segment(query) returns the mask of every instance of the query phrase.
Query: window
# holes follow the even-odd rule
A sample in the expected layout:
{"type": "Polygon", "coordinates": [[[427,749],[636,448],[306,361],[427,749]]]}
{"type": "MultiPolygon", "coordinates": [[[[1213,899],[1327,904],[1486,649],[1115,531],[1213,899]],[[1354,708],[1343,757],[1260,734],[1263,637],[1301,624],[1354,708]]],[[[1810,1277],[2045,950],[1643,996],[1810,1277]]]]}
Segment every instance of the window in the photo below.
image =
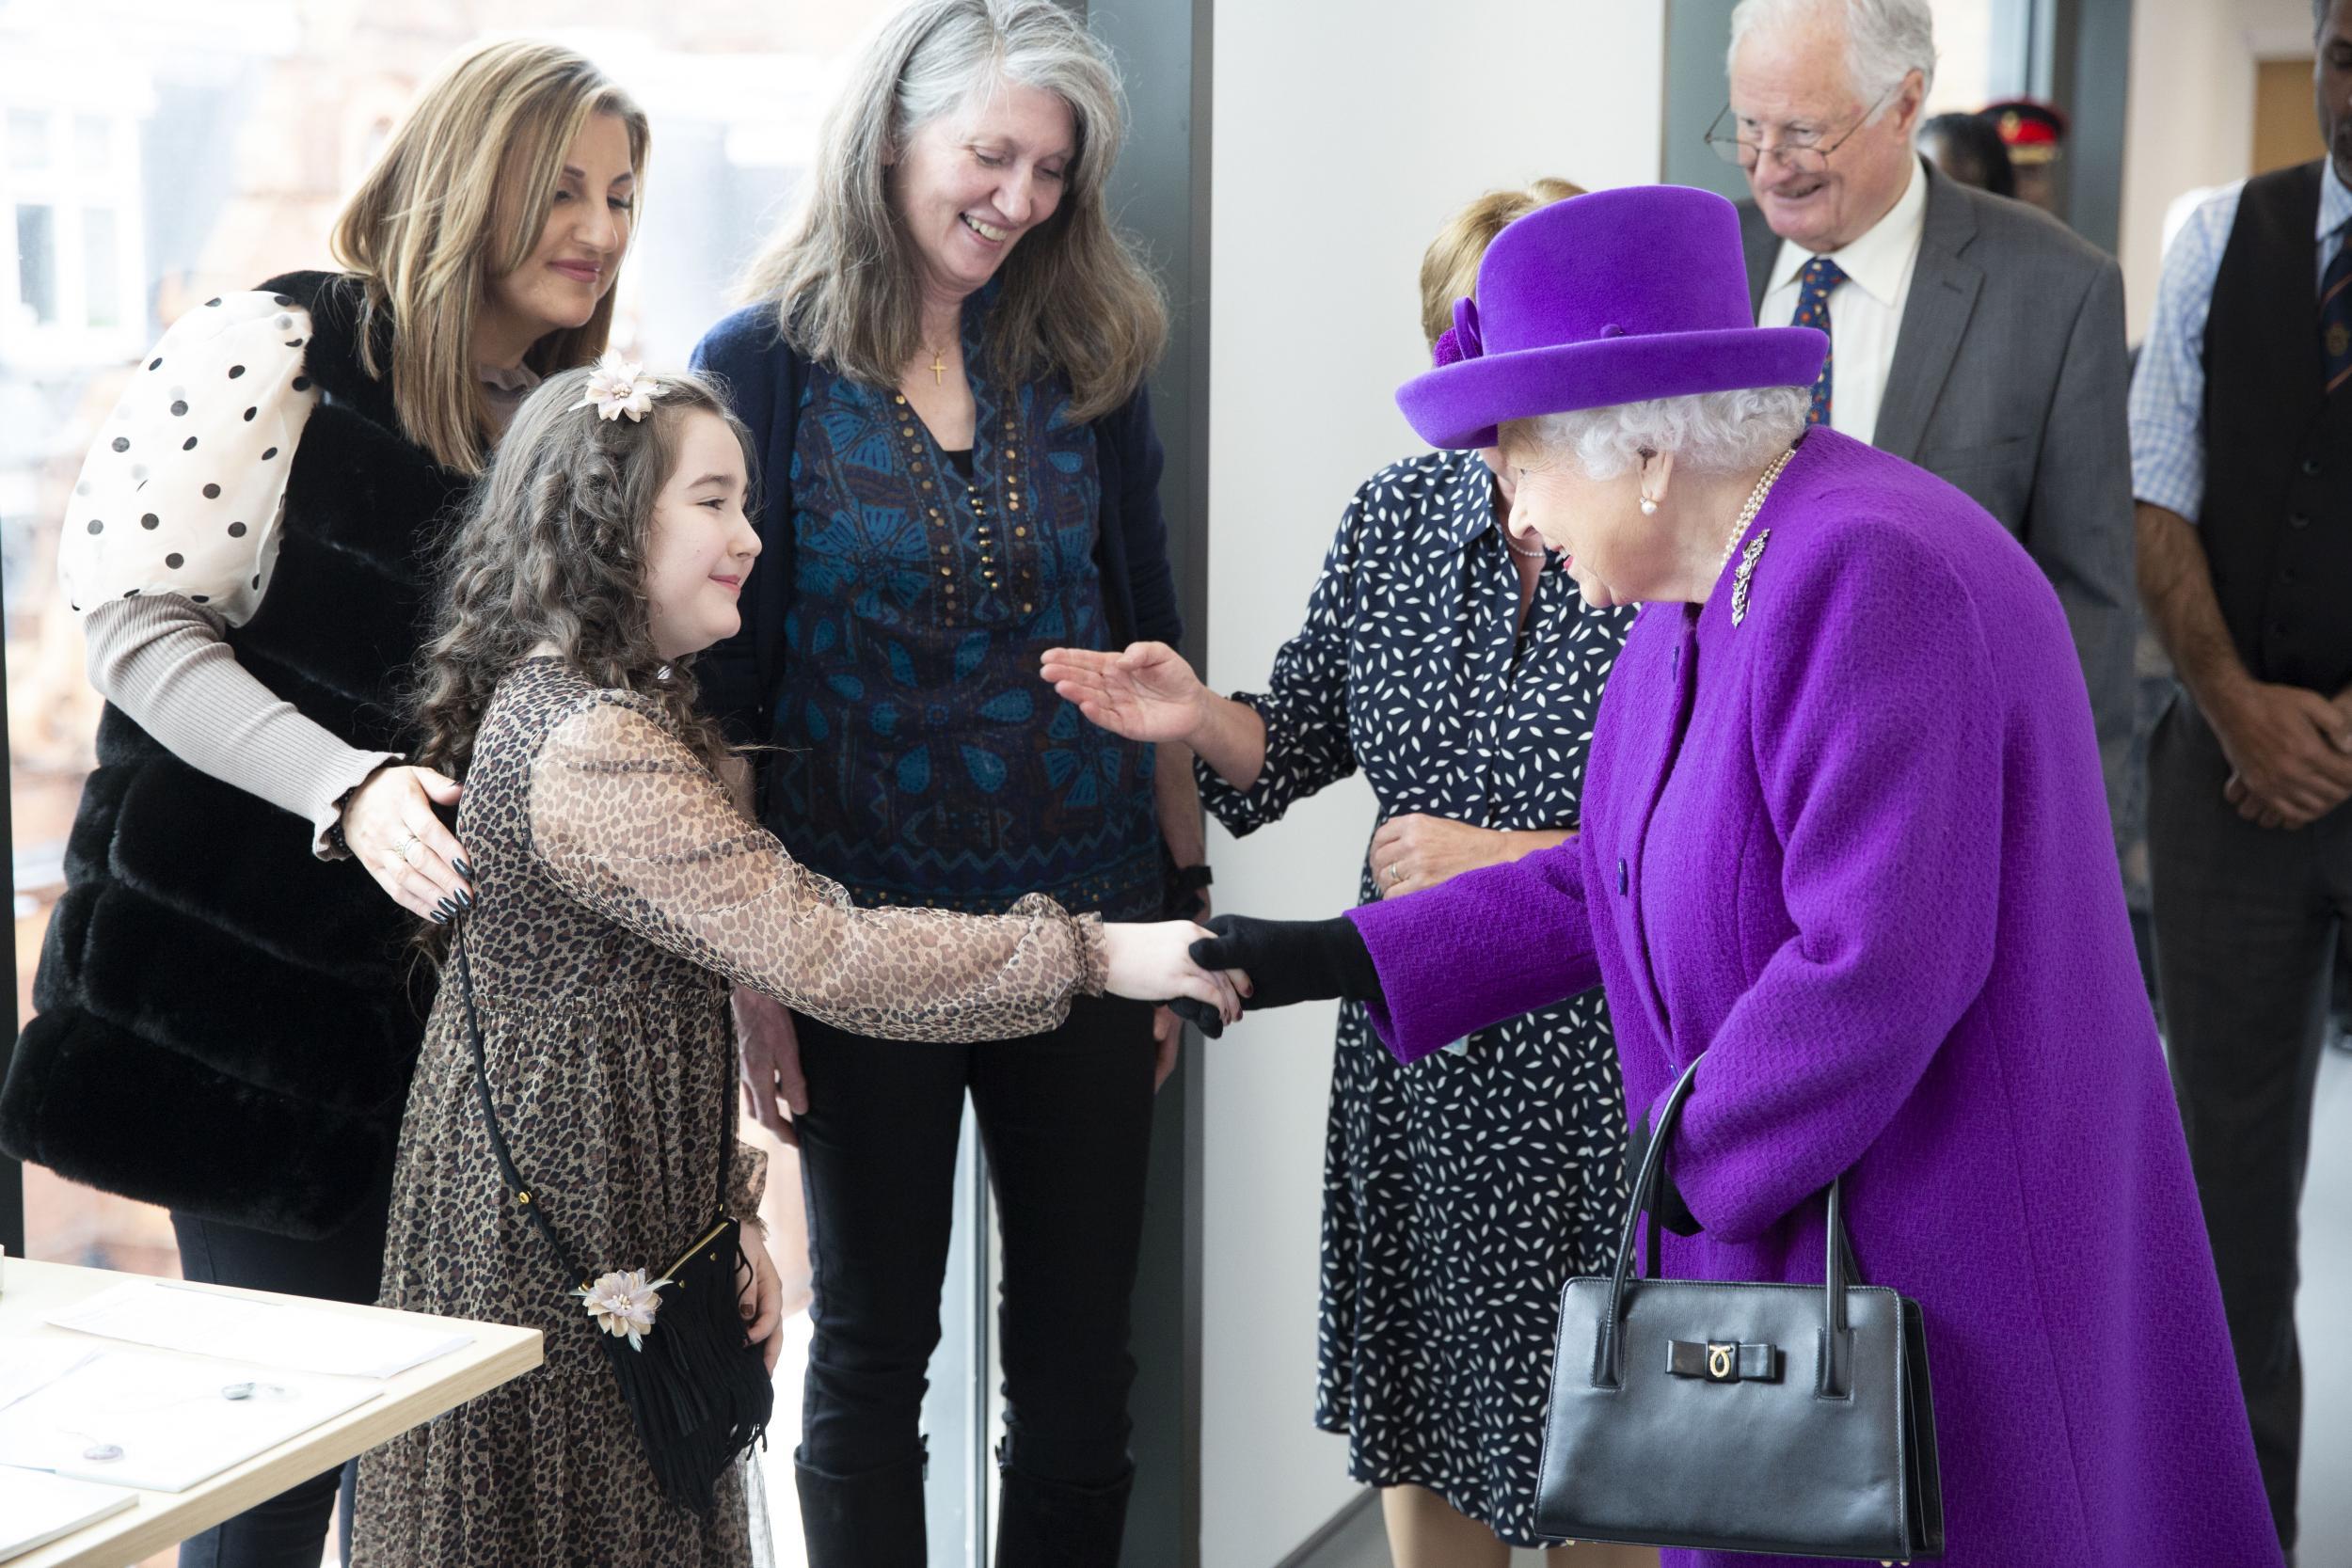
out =
{"type": "Polygon", "coordinates": [[[86,324],[92,327],[116,327],[124,325],[115,211],[105,208],[88,208],[82,213],[82,245],[86,324]]]}
{"type": "MultiPolygon", "coordinates": [[[[102,93],[99,107],[61,108],[46,103],[4,102],[8,95],[28,96],[43,80],[37,67],[9,81],[0,96],[0,324],[10,329],[0,341],[0,360],[40,375],[73,374],[87,365],[122,360],[135,353],[149,331],[140,286],[142,233],[137,136],[132,134],[145,96],[135,80],[118,79],[124,91],[102,93]]],[[[0,28],[0,56],[9,53],[5,28],[0,28]]]]}
{"type": "MultiPolygon", "coordinates": [[[[284,34],[236,25],[246,0],[185,0],[163,26],[149,0],[76,0],[86,44],[46,27],[44,8],[1,8],[0,87],[0,405],[40,410],[39,441],[0,442],[0,558],[5,560],[20,1016],[29,1016],[32,959],[61,889],[63,847],[89,758],[98,704],[81,671],[81,639],[55,585],[55,546],[79,458],[124,376],[155,335],[190,306],[281,271],[326,262],[326,225],[432,67],[485,33],[534,25],[540,8],[516,0],[435,9],[406,27],[390,56],[297,28],[284,34]],[[218,24],[203,51],[176,41],[218,24]]],[[[891,0],[834,0],[818,24],[778,7],[723,27],[688,21],[645,36],[602,27],[568,40],[597,57],[646,109],[657,128],[657,182],[616,299],[615,342],[654,366],[682,366],[695,339],[726,311],[733,272],[767,230],[810,160],[832,61],[891,0]]],[[[958,1233],[924,1424],[930,1434],[932,1561],[961,1565],[986,1535],[989,1327],[982,1261],[989,1233],[985,1170],[977,1134],[966,1131],[957,1168],[958,1233]]],[[[164,1213],[24,1166],[25,1210],[32,1255],[171,1276],[180,1266],[164,1213]]],[[[803,1305],[787,1323],[775,1438],[788,1453],[809,1338],[805,1261],[795,1267],[801,1190],[794,1155],[773,1148],[769,1209],[788,1295],[803,1305]]],[[[781,1565],[799,1560],[791,1465],[772,1455],[767,1468],[781,1565]]]]}
{"type": "Polygon", "coordinates": [[[46,205],[19,204],[14,210],[18,261],[18,298],[30,323],[49,325],[58,321],[56,247],[54,209],[46,205]]]}
{"type": "Polygon", "coordinates": [[[86,174],[102,174],[107,172],[113,161],[113,124],[103,117],[85,114],[74,118],[74,164],[77,171],[86,174]]]}
{"type": "Polygon", "coordinates": [[[43,110],[11,109],[8,112],[6,135],[7,164],[12,170],[38,171],[49,167],[49,117],[43,110]]]}

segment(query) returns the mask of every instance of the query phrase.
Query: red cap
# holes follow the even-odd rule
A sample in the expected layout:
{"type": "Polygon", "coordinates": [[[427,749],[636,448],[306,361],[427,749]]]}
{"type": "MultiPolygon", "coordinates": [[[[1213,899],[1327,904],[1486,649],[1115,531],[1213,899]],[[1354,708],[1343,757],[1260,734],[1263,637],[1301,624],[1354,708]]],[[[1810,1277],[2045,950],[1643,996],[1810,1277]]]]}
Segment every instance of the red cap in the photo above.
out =
{"type": "Polygon", "coordinates": [[[2023,166],[2044,165],[2058,160],[2069,127],[2065,114],[2055,105],[2036,99],[2021,97],[1998,101],[1979,111],[1980,116],[1991,120],[2010,151],[2011,163],[2023,166]]]}

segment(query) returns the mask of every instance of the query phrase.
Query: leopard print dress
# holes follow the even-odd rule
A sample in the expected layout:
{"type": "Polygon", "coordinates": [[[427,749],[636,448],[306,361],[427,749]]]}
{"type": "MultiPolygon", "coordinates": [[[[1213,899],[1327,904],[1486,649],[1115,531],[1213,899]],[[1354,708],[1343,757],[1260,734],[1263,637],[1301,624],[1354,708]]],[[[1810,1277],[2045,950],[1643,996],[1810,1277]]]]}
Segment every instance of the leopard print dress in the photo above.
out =
{"type": "MultiPolygon", "coordinates": [[[[854,907],[840,887],[795,863],[774,838],[735,812],[719,782],[643,698],[593,686],[555,659],[531,659],[502,681],[479,733],[458,823],[479,899],[465,932],[498,1113],[516,1162],[574,1255],[598,1268],[660,1267],[706,1224],[724,1157],[731,1212],[755,1213],[765,1157],[732,1138],[732,1046],[726,986],[740,980],[849,1032],[907,1039],[970,1040],[1036,1035],[1061,1022],[1073,994],[1102,990],[1101,923],[1032,896],[1002,917],[854,907]]],[[[386,1307],[527,1325],[544,1334],[544,1366],[394,1440],[362,1458],[355,1519],[355,1568],[732,1568],[751,1561],[750,1498],[739,1465],[707,1521],[662,1500],[571,1281],[504,1191],[481,1117],[463,1006],[453,977],[435,1006],[401,1135],[380,1303],[386,1307]]]]}

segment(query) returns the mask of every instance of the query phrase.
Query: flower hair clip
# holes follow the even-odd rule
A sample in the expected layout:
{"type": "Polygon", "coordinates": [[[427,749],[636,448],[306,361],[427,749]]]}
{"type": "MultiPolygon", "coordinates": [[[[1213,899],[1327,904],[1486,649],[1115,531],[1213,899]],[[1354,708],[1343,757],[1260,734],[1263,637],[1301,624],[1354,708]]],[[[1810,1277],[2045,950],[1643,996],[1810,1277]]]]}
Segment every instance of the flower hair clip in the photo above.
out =
{"type": "Polygon", "coordinates": [[[610,421],[626,413],[633,422],[642,420],[661,390],[658,380],[645,374],[641,365],[609,349],[591,372],[584,394],[574,409],[596,408],[602,420],[610,421]]]}

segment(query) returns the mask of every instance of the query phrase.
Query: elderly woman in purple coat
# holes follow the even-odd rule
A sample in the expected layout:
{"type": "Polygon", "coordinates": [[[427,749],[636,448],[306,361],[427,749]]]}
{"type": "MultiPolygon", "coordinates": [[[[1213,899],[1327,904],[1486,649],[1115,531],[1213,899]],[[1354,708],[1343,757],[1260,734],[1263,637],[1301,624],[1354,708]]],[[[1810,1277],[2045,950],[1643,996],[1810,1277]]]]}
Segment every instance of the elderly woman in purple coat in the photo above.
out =
{"type": "MultiPolygon", "coordinates": [[[[1643,604],[1601,700],[1577,840],[1324,923],[1225,920],[1196,958],[1248,973],[1259,1006],[1340,993],[1366,1000],[1383,1041],[1402,1060],[1597,984],[1606,990],[1634,1123],[1642,1130],[1684,1067],[1706,1053],[1668,1153],[1689,1232],[1664,1242],[1667,1275],[1809,1283],[1821,1277],[1824,1186],[1842,1174],[1847,1224],[1862,1273],[1924,1306],[1952,1565],[2273,1568],[2281,1560],[2256,1468],[2180,1125],[2128,931],[2087,695],[2058,599],[2024,550],[1960,490],[1806,419],[1816,386],[1834,376],[1820,332],[1752,325],[1733,207],[1712,194],[1664,186],[1582,196],[1521,218],[1487,252],[1477,299],[1456,305],[1455,360],[1406,385],[1398,402],[1435,446],[1502,445],[1523,516],[1562,552],[1589,604],[1643,604]]],[[[1670,1565],[1788,1560],[1670,1551],[1670,1565]]]]}

